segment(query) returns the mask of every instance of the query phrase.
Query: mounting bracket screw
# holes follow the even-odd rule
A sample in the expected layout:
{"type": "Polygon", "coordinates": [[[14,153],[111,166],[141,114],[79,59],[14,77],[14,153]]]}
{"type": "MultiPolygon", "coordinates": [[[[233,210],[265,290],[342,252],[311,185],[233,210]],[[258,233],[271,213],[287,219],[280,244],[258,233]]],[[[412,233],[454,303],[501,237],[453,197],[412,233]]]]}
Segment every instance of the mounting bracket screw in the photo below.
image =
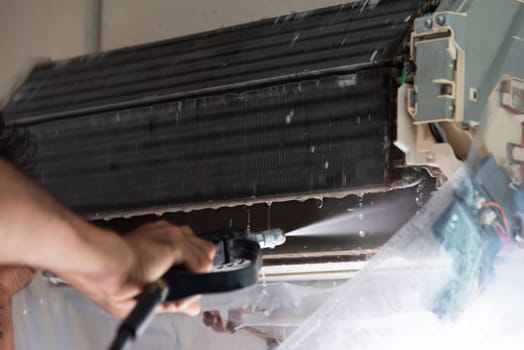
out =
{"type": "Polygon", "coordinates": [[[433,23],[431,18],[426,18],[424,22],[425,27],[428,29],[430,29],[431,28],[433,23]]]}
{"type": "Polygon", "coordinates": [[[443,26],[446,22],[446,17],[442,15],[438,15],[440,16],[437,16],[436,21],[438,25],[443,26]]]}

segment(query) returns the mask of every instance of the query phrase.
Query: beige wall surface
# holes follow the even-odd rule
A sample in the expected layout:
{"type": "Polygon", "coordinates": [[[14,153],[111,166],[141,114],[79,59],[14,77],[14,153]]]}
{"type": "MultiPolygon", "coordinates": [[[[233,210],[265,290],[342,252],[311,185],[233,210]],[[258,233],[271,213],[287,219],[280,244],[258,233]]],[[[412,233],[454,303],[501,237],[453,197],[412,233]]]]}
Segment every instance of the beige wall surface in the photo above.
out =
{"type": "MultiPolygon", "coordinates": [[[[105,50],[185,35],[253,21],[261,19],[343,3],[352,0],[155,0],[100,0],[101,4],[101,49],[105,50]]],[[[0,0],[0,100],[6,96],[16,77],[24,70],[30,58],[37,57],[48,57],[54,59],[70,57],[86,53],[90,33],[93,13],[89,11],[97,0],[0,0]]]]}
{"type": "Polygon", "coordinates": [[[108,49],[175,37],[219,28],[223,26],[235,25],[266,18],[333,5],[350,2],[350,0],[151,0],[147,1],[133,0],[104,0],[103,4],[102,35],[102,49],[108,49]]]}
{"type": "Polygon", "coordinates": [[[49,57],[55,59],[75,56],[83,53],[85,45],[85,0],[0,0],[0,97],[5,96],[19,73],[24,70],[30,58],[37,57],[49,57]]]}

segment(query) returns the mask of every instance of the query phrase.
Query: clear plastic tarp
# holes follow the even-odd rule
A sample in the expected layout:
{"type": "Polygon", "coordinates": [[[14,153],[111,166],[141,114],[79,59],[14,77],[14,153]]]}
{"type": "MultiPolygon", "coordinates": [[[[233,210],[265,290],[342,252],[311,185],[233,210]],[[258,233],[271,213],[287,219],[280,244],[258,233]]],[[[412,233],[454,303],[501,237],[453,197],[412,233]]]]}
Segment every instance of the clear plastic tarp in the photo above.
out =
{"type": "MultiPolygon", "coordinates": [[[[462,349],[466,348],[487,349],[499,348],[508,349],[520,347],[524,340],[524,333],[521,328],[524,321],[524,261],[522,252],[515,248],[506,247],[493,262],[494,270],[486,272],[485,280],[479,278],[480,264],[479,257],[470,257],[477,270],[467,271],[469,275],[463,276],[456,268],[457,262],[434,234],[435,225],[456,198],[453,194],[469,176],[463,171],[432,197],[427,205],[390,241],[380,251],[361,272],[342,287],[309,319],[281,345],[279,349],[420,349],[462,349]]],[[[467,247],[475,244],[472,237],[464,241],[464,254],[468,254],[467,247]]],[[[459,229],[456,233],[468,236],[468,232],[459,229]]]]}

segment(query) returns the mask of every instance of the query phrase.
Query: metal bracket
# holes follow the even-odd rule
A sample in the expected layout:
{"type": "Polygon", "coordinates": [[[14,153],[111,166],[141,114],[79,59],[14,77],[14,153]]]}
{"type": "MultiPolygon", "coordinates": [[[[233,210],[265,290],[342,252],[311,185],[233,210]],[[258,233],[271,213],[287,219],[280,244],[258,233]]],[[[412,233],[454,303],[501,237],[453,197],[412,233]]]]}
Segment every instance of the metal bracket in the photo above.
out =
{"type": "Polygon", "coordinates": [[[414,124],[412,118],[407,112],[407,103],[409,99],[408,86],[405,84],[398,89],[397,112],[397,139],[394,143],[405,155],[405,163],[409,166],[420,166],[436,168],[448,179],[457,171],[461,163],[456,157],[452,147],[446,143],[436,143],[430,131],[428,124],[414,124]]]}

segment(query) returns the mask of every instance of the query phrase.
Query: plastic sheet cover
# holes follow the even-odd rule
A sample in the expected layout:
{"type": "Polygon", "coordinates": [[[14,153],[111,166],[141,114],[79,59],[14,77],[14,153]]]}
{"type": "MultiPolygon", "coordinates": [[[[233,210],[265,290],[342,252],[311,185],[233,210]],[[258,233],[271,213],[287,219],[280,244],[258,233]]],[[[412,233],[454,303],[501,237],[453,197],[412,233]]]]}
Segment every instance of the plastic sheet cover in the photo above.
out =
{"type": "Polygon", "coordinates": [[[456,314],[444,315],[438,313],[439,303],[443,302],[442,292],[454,277],[456,271],[452,257],[436,238],[431,229],[455,198],[454,192],[466,177],[463,170],[456,178],[435,194],[431,201],[391,240],[382,249],[358,275],[343,286],[310,318],[280,346],[281,350],[302,349],[367,349],[491,349],[495,348],[510,349],[520,347],[524,340],[524,333],[521,328],[524,320],[524,260],[521,252],[507,248],[496,258],[493,272],[488,280],[481,284],[472,283],[460,301],[460,305],[451,305],[456,314]]]}
{"type": "MultiPolygon", "coordinates": [[[[304,285],[285,283],[276,283],[260,284],[235,292],[204,296],[201,302],[203,311],[199,316],[191,317],[181,314],[165,314],[157,315],[148,329],[129,350],[151,349],[202,350],[208,349],[219,350],[239,349],[258,350],[273,349],[297,329],[303,321],[313,313],[339,287],[330,283],[327,287],[321,283],[312,282],[304,285]]],[[[71,288],[63,286],[54,286],[38,274],[29,286],[15,297],[13,303],[13,318],[15,329],[15,342],[17,350],[39,350],[43,349],[64,350],[74,349],[79,350],[106,349],[117,329],[120,321],[107,314],[86,298],[71,288]]]]}

